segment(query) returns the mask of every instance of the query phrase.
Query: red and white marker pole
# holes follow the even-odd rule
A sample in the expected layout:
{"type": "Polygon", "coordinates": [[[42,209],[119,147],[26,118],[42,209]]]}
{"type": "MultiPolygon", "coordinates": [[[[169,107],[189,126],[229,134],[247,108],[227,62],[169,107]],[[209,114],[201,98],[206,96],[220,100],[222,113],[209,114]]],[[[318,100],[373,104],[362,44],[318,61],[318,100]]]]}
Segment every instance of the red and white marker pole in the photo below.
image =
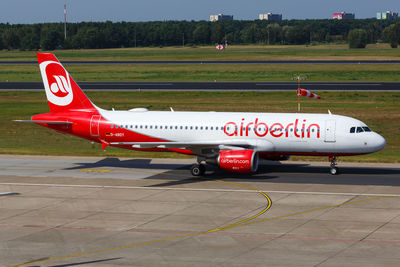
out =
{"type": "Polygon", "coordinates": [[[316,99],[321,99],[321,97],[320,96],[315,94],[308,90],[300,88],[297,89],[298,101],[298,112],[300,112],[300,96],[305,96],[316,99]]]}

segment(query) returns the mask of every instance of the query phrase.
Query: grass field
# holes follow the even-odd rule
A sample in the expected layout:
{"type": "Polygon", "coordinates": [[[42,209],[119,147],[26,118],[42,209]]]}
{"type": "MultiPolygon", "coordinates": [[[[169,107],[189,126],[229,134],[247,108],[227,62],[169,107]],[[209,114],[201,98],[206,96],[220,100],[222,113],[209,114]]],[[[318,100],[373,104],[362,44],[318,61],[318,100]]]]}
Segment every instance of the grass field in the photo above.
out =
{"type": "MultiPolygon", "coordinates": [[[[221,65],[200,64],[196,65],[94,65],[90,66],[86,65],[73,65],[67,66],[68,70],[77,82],[88,81],[291,81],[291,77],[297,73],[308,76],[308,81],[363,81],[361,82],[372,81],[389,82],[400,81],[400,64],[346,64],[342,65],[338,64],[329,65],[319,64],[277,64],[271,65],[261,64],[241,65],[227,64],[221,65]]],[[[0,65],[0,82],[10,81],[41,81],[40,72],[38,66],[32,65],[0,65]]]]}
{"type": "MultiPolygon", "coordinates": [[[[217,51],[214,46],[185,47],[141,48],[106,49],[94,50],[56,50],[54,52],[60,60],[244,60],[242,61],[251,60],[392,60],[400,58],[400,53],[399,49],[391,49],[388,44],[376,44],[368,45],[366,49],[349,49],[347,44],[336,45],[330,44],[328,45],[317,45],[307,46],[303,45],[265,46],[258,45],[238,46],[234,45],[230,46],[225,51],[217,51]]],[[[35,60],[36,55],[36,51],[0,51],[0,61],[17,60],[26,60],[30,61],[35,60]]]]}
{"type": "MultiPolygon", "coordinates": [[[[0,153],[23,154],[116,156],[143,157],[184,157],[173,153],[147,153],[130,151],[113,148],[108,148],[106,152],[102,151],[99,145],[70,136],[64,135],[35,125],[11,122],[15,119],[29,119],[31,115],[48,112],[48,107],[44,92],[0,92],[0,153]]],[[[171,106],[177,111],[189,110],[206,111],[213,110],[218,111],[255,112],[296,112],[297,104],[297,97],[295,92],[263,93],[255,92],[116,92],[87,92],[88,96],[99,106],[106,109],[114,108],[118,110],[139,107],[145,107],[151,110],[168,110],[171,106]]],[[[400,156],[400,114],[399,109],[400,93],[381,93],[319,92],[323,99],[318,101],[312,99],[304,98],[302,102],[302,112],[319,113],[326,113],[329,108],[333,113],[355,117],[363,121],[386,138],[387,146],[383,151],[365,156],[345,157],[340,160],[355,161],[399,162],[400,156]]],[[[294,159],[305,159],[302,157],[294,157],[294,159]]]]}
{"type": "MultiPolygon", "coordinates": [[[[294,73],[301,73],[308,76],[310,81],[400,81],[400,64],[336,64],[332,65],[314,64],[286,64],[268,65],[264,64],[244,65],[227,64],[221,65],[200,64],[196,65],[72,65],[67,67],[69,71],[77,81],[232,81],[289,81],[294,73]]],[[[371,45],[366,49],[348,49],[346,45],[292,46],[231,46],[225,51],[219,52],[213,47],[192,47],[136,48],[93,50],[59,50],[53,51],[61,61],[68,60],[195,60],[343,60],[396,60],[400,59],[400,49],[390,49],[386,43],[379,45],[371,45]]],[[[0,65],[0,81],[41,81],[37,65],[0,65]]],[[[36,61],[35,51],[0,51],[0,61],[19,60],[36,61]]]]}

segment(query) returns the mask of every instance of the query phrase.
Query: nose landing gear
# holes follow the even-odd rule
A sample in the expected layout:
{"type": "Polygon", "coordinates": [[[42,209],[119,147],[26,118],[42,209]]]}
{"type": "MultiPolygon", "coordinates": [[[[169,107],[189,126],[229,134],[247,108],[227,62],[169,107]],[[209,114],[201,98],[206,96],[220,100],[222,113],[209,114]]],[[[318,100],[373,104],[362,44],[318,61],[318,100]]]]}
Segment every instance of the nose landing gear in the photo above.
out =
{"type": "Polygon", "coordinates": [[[329,157],[330,165],[330,172],[332,175],[336,175],[339,174],[339,170],[337,166],[337,160],[335,156],[331,156],[329,157]]]}

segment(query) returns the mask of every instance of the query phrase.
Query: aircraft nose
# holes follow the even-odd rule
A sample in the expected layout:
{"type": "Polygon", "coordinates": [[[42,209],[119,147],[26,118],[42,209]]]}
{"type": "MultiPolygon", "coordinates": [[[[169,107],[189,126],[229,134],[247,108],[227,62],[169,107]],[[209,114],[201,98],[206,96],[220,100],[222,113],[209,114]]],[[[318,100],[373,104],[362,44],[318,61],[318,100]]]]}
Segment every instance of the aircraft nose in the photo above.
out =
{"type": "Polygon", "coordinates": [[[386,144],[386,140],[380,135],[376,133],[375,132],[373,145],[376,152],[377,151],[378,151],[384,148],[386,144]]]}

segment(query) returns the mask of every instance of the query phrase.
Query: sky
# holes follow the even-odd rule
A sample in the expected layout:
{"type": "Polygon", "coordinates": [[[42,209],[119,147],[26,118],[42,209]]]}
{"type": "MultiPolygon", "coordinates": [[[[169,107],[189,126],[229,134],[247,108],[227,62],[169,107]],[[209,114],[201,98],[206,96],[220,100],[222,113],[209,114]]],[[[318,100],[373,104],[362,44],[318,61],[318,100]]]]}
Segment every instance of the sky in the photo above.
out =
{"type": "Polygon", "coordinates": [[[301,1],[291,0],[202,0],[198,1],[188,0],[147,0],[143,1],[129,0],[0,0],[0,23],[7,23],[16,24],[21,23],[26,24],[48,22],[58,22],[63,21],[63,5],[67,3],[67,21],[71,22],[92,21],[130,21],[134,22],[141,21],[184,20],[208,20],[211,14],[224,14],[233,15],[236,20],[253,20],[258,18],[258,14],[271,12],[283,14],[283,19],[324,19],[331,18],[333,13],[343,11],[356,14],[356,18],[368,18],[375,17],[376,13],[388,10],[400,12],[400,0],[394,0],[306,0],[301,1]]]}

